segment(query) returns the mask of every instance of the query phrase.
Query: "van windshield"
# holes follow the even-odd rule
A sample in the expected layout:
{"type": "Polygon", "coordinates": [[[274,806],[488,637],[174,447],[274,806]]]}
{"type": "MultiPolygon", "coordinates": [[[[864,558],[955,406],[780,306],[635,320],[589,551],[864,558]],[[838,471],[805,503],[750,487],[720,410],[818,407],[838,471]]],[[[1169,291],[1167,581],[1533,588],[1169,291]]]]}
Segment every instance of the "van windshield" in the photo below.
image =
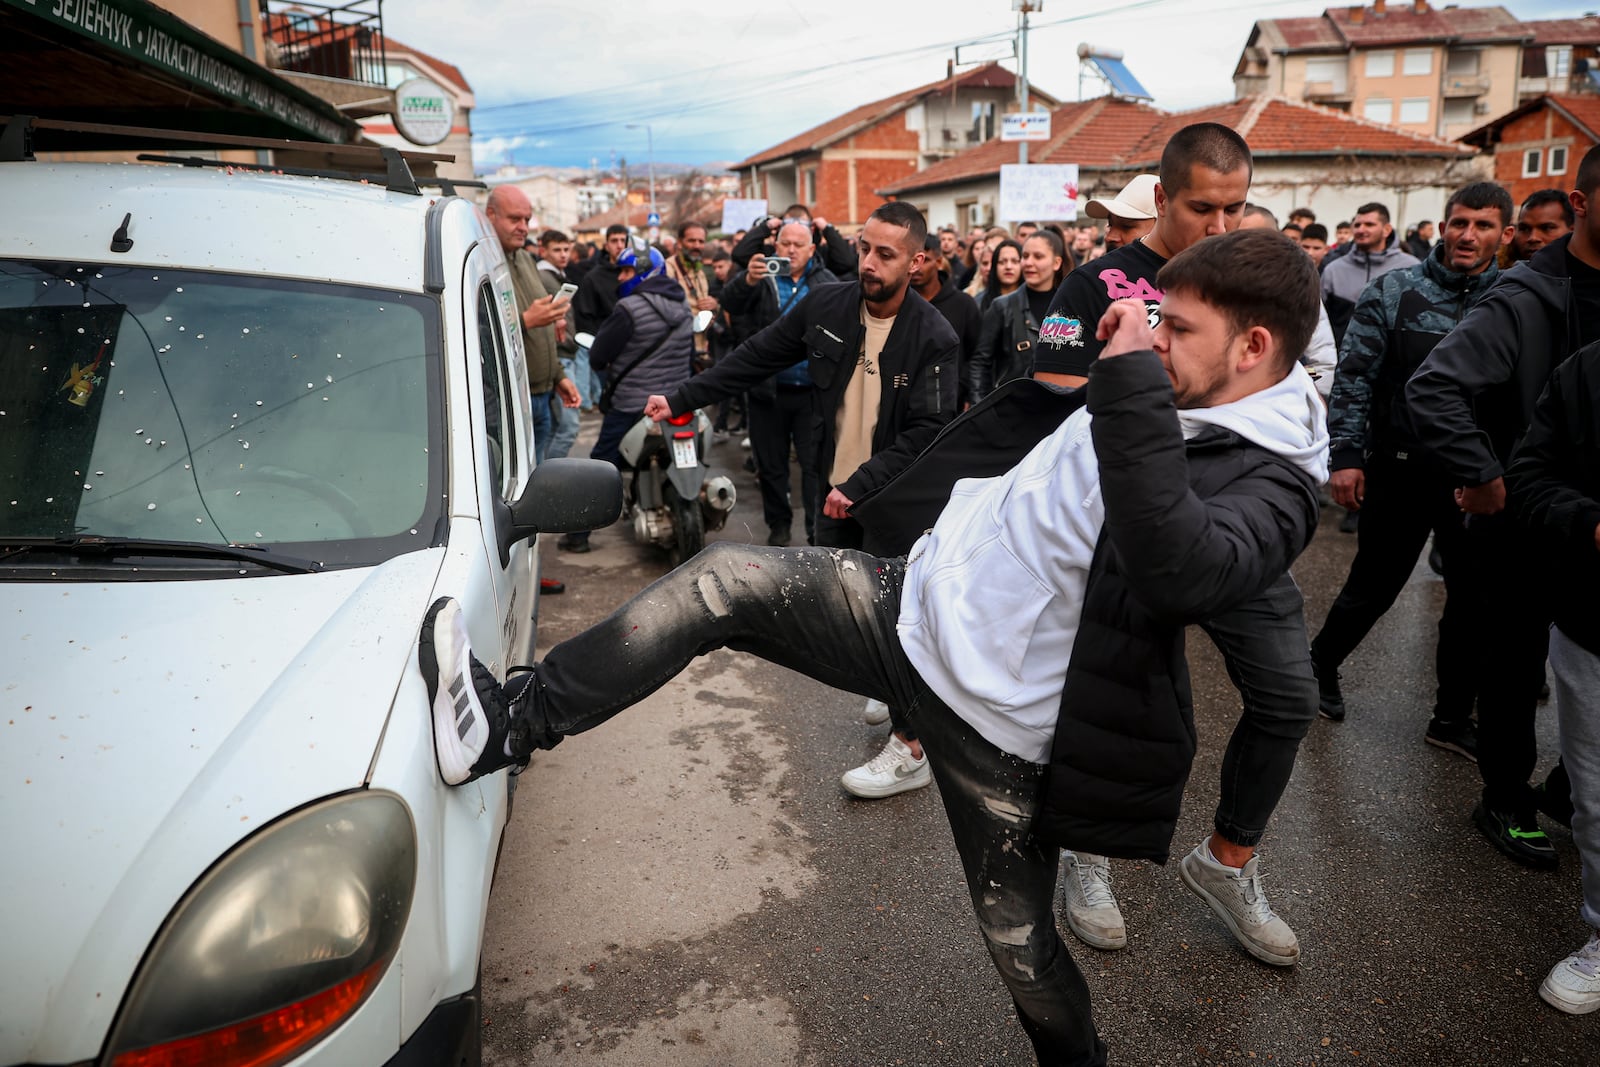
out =
{"type": "MultiPolygon", "coordinates": [[[[367,565],[430,545],[444,508],[438,308],[425,297],[350,286],[169,269],[0,259],[0,556],[20,541],[92,537],[252,546],[332,567],[367,565]]],[[[216,560],[195,567],[227,567],[216,560]]]]}

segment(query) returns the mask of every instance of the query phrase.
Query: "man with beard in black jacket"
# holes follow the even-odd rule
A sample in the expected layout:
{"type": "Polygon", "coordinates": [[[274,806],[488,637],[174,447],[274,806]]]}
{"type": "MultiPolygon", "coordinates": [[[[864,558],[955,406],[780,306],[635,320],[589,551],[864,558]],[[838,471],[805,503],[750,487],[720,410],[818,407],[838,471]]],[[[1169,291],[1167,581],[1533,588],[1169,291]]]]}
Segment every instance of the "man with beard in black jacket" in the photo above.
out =
{"type": "MultiPolygon", "coordinates": [[[[908,551],[910,544],[885,544],[873,539],[849,513],[852,503],[894,478],[956,413],[961,341],[942,315],[910,286],[910,278],[926,261],[927,224],[918,209],[903,203],[889,203],[875,209],[859,237],[859,281],[818,286],[714,369],[694,378],[670,397],[653,398],[646,413],[659,417],[701,406],[755,387],[767,377],[802,365],[812,386],[807,396],[814,409],[816,468],[822,479],[814,542],[818,546],[860,549],[894,555],[908,551]]],[[[878,798],[932,784],[932,772],[916,738],[891,735],[879,755],[844,774],[844,787],[857,797],[878,798]]]]}
{"type": "Polygon", "coordinates": [[[1506,511],[1505,466],[1529,425],[1535,403],[1555,367],[1579,348],[1600,339],[1600,152],[1599,145],[1584,155],[1570,199],[1577,219],[1573,231],[1509,270],[1431,353],[1405,387],[1404,397],[1417,439],[1456,485],[1455,498],[1467,521],[1458,560],[1445,560],[1462,595],[1464,614],[1481,643],[1471,660],[1478,673],[1478,763],[1485,787],[1472,819],[1493,845],[1518,863],[1546,870],[1557,866],[1557,854],[1536,820],[1542,795],[1528,783],[1537,760],[1535,713],[1544,678],[1550,613],[1538,565],[1539,549],[1506,511]]]}
{"type": "MultiPolygon", "coordinates": [[[[1314,533],[1326,448],[1319,397],[1295,363],[1317,322],[1318,278],[1307,256],[1278,235],[1244,231],[1199,243],[1162,270],[1163,322],[1153,330],[1140,301],[1118,301],[1096,325],[1105,346],[1084,390],[1067,393],[1018,379],[972,410],[881,495],[901,530],[922,529],[923,510],[892,498],[898,484],[920,499],[948,499],[908,559],[837,549],[778,549],[717,542],[504,687],[471,655],[459,603],[444,597],[429,610],[420,635],[419,664],[433,710],[436,751],[443,780],[456,785],[528,759],[532,752],[600,724],[668,682],[698,656],[723,646],[750,652],[823,681],[905,706],[926,738],[980,930],[1041,1064],[1104,1067],[1108,1050],[1096,1032],[1088,986],[1057,932],[1052,899],[1061,845],[1160,862],[1167,859],[1196,743],[1182,628],[1257,595],[1283,574],[1314,533]],[[987,467],[946,460],[947,445],[987,467]]],[[[875,240],[862,256],[863,280],[882,276],[875,240]]],[[[1181,862],[1187,878],[1200,862],[1193,852],[1181,862]]]]}

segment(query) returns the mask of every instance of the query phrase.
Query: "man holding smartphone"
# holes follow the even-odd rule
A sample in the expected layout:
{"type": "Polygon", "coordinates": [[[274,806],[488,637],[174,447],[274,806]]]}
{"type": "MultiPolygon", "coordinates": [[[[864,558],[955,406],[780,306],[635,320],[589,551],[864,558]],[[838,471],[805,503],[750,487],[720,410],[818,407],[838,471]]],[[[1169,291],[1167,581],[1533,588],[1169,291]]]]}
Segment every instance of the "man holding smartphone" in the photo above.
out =
{"type": "Polygon", "coordinates": [[[579,391],[563,370],[557,347],[565,332],[565,316],[569,302],[548,290],[532,255],[524,248],[532,211],[531,203],[521,190],[509,185],[496,187],[491,193],[484,209],[506,254],[511,271],[516,305],[520,312],[527,360],[528,386],[534,425],[536,463],[545,460],[554,427],[550,402],[552,392],[559,396],[565,407],[574,408],[580,404],[579,391]]]}

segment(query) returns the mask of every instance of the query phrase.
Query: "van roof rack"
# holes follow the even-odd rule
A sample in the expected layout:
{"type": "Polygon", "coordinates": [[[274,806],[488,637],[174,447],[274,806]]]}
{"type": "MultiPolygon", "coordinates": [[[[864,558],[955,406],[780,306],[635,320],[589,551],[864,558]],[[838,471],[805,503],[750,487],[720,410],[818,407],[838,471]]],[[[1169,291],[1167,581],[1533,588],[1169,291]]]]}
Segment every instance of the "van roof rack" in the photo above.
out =
{"type": "Polygon", "coordinates": [[[194,131],[145,128],[61,120],[22,115],[0,116],[0,162],[31,161],[39,151],[85,151],[188,146],[222,149],[270,150],[278,154],[278,164],[242,163],[196,157],[137,156],[142,160],[178,163],[189,166],[214,166],[361,181],[380,176],[391,192],[422,195],[414,169],[423,171],[424,184],[443,186],[447,195],[453,195],[453,186],[476,183],[437,177],[431,173],[439,162],[454,162],[455,155],[402,150],[387,146],[339,144],[241,136],[194,131]]]}

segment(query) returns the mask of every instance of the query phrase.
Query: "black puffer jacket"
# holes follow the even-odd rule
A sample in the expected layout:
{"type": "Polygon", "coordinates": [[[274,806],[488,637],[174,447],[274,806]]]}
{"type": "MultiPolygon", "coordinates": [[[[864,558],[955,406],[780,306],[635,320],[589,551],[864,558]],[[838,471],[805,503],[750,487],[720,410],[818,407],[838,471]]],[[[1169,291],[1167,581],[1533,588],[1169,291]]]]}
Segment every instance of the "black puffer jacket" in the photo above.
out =
{"type": "Polygon", "coordinates": [[[933,526],[956,479],[1004,473],[1086,401],[1094,414],[1091,431],[1100,465],[1106,522],[1092,563],[1079,628],[1067,673],[1043,802],[1033,828],[1040,841],[1099,854],[1166,862],[1196,744],[1183,627],[1227,612],[1260,594],[1287,571],[1315,532],[1320,502],[1312,478],[1284,459],[1225,430],[1209,429],[1185,443],[1176,417],[1169,379],[1153,351],[1094,362],[1086,389],[1064,391],[1030,379],[1013,379],[960,417],[895,481],[855,506],[852,513],[878,537],[890,541],[933,526]]]}

